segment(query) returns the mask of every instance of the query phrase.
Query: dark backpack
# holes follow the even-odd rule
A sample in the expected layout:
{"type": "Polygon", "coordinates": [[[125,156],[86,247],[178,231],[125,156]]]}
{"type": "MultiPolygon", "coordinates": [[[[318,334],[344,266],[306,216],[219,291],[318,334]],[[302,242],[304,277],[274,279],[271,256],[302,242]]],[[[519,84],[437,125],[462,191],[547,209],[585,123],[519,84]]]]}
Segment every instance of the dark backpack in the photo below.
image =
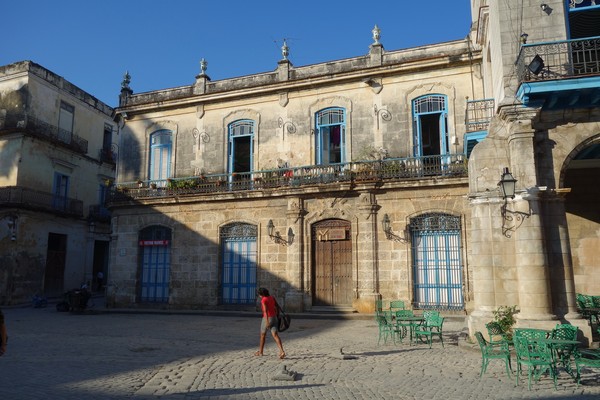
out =
{"type": "Polygon", "coordinates": [[[291,317],[282,310],[280,309],[277,317],[278,321],[278,325],[277,328],[278,332],[282,332],[288,329],[290,325],[291,319],[291,317]]]}

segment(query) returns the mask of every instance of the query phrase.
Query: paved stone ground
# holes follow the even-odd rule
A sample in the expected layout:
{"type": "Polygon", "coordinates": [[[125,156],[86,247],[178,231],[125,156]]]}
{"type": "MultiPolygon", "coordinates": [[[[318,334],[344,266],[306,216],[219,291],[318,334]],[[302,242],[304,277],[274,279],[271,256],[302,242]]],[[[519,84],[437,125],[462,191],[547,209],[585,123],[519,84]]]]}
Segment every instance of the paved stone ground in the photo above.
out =
{"type": "Polygon", "coordinates": [[[561,399],[600,398],[600,371],[586,370],[584,384],[577,388],[566,372],[559,375],[559,387],[556,392],[549,377],[544,377],[528,391],[526,383],[515,387],[514,379],[507,378],[502,362],[493,361],[483,379],[479,378],[481,357],[478,349],[457,341],[464,324],[458,320],[445,323],[445,349],[436,342],[431,350],[425,345],[377,345],[378,328],[373,320],[293,319],[290,330],[281,334],[288,356],[284,361],[277,359],[277,348],[269,336],[264,357],[253,356],[258,344],[259,317],[200,315],[196,313],[180,314],[148,313],[108,313],[82,314],[60,313],[49,307],[44,309],[10,308],[4,310],[10,337],[7,355],[0,357],[0,400],[43,399],[259,399],[561,399]],[[284,367],[297,373],[296,381],[272,380],[284,367]],[[340,349],[355,359],[343,359],[340,349]]]}

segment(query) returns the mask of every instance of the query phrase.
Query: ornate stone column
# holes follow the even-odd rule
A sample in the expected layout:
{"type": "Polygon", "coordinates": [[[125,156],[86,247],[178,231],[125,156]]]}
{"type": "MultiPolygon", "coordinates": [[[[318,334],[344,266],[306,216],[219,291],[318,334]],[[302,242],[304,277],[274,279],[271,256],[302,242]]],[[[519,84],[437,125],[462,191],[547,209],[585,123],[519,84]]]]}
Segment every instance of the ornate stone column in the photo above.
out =
{"type": "Polygon", "coordinates": [[[375,301],[381,298],[379,290],[378,235],[378,211],[381,207],[377,205],[375,193],[361,193],[359,197],[357,230],[356,237],[358,272],[357,276],[358,284],[358,297],[353,306],[360,312],[374,312],[375,301]]]}
{"type": "Polygon", "coordinates": [[[286,213],[287,225],[293,234],[293,242],[287,244],[287,264],[286,268],[289,287],[286,292],[285,301],[286,311],[295,312],[300,312],[304,310],[304,297],[305,289],[304,285],[306,272],[304,256],[305,242],[306,240],[304,230],[304,217],[306,214],[302,198],[289,198],[286,213]]]}
{"type": "Polygon", "coordinates": [[[510,168],[517,181],[516,195],[514,200],[508,202],[505,215],[515,217],[520,225],[515,226],[513,236],[515,249],[515,263],[517,270],[519,301],[519,307],[520,311],[517,315],[518,324],[529,326],[535,325],[537,321],[549,321],[555,319],[552,310],[550,279],[544,233],[541,216],[540,200],[536,167],[534,145],[534,130],[531,123],[535,116],[533,112],[518,110],[510,110],[506,113],[509,124],[508,148],[509,152],[510,168]],[[525,221],[518,221],[519,214],[514,212],[520,212],[525,221]]]}
{"type": "Polygon", "coordinates": [[[492,320],[493,316],[492,312],[497,308],[497,302],[502,300],[501,296],[506,301],[507,293],[496,293],[497,280],[508,275],[503,267],[498,265],[498,248],[494,244],[502,240],[500,236],[500,222],[500,202],[498,198],[489,194],[480,193],[470,197],[471,210],[471,232],[470,239],[471,256],[470,261],[473,283],[473,299],[472,310],[469,314],[468,324],[471,332],[480,331],[485,332],[484,324],[492,320]]]}

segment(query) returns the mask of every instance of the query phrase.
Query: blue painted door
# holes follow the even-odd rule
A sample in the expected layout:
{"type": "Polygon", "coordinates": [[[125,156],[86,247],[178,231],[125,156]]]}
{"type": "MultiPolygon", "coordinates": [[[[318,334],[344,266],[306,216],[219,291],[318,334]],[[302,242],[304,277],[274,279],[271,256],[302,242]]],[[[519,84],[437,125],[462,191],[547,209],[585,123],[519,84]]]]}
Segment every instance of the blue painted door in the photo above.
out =
{"type": "Polygon", "coordinates": [[[257,251],[256,236],[234,236],[222,237],[222,280],[221,278],[222,302],[225,304],[254,304],[256,300],[256,291],[257,267],[256,263],[257,255],[257,251]]]}
{"type": "Polygon", "coordinates": [[[411,220],[411,235],[414,289],[414,303],[417,308],[450,309],[463,310],[464,306],[462,275],[460,218],[443,214],[428,214],[411,220]]]}
{"type": "Polygon", "coordinates": [[[169,294],[170,270],[170,248],[168,240],[147,240],[140,243],[142,247],[141,302],[147,302],[164,303],[168,302],[169,294]]]}

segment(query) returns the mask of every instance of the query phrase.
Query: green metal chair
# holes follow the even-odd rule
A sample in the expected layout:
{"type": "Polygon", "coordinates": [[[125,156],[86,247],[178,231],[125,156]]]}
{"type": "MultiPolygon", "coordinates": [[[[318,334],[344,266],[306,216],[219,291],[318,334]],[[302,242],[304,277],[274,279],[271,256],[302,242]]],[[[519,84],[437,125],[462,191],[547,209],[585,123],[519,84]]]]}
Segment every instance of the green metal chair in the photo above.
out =
{"type": "Polygon", "coordinates": [[[414,337],[415,341],[420,340],[422,341],[424,337],[430,348],[432,347],[432,336],[438,336],[443,347],[444,347],[443,338],[443,327],[444,317],[441,317],[438,312],[434,313],[424,314],[424,320],[422,324],[418,325],[414,328],[414,337]]]}
{"type": "Polygon", "coordinates": [[[495,343],[486,341],[481,332],[477,331],[475,335],[480,347],[482,355],[482,364],[480,374],[480,378],[486,371],[490,360],[495,359],[503,360],[505,363],[507,375],[511,378],[511,370],[512,372],[510,357],[510,351],[508,346],[508,342],[504,341],[497,342],[495,343]]]}
{"type": "Polygon", "coordinates": [[[580,350],[578,349],[573,352],[576,368],[576,377],[577,387],[579,386],[581,379],[581,372],[582,368],[600,368],[600,351],[596,350],[580,350]]]}
{"type": "Polygon", "coordinates": [[[401,300],[392,300],[394,301],[390,301],[389,308],[392,313],[399,310],[404,310],[405,308],[405,302],[401,300]]]}
{"type": "Polygon", "coordinates": [[[516,375],[516,384],[518,387],[519,381],[519,377],[524,366],[528,372],[528,389],[531,390],[531,381],[533,376],[535,381],[539,381],[543,373],[549,373],[553,380],[555,389],[557,388],[556,383],[556,370],[552,353],[550,347],[543,343],[539,343],[534,340],[537,338],[545,338],[547,332],[536,329],[516,329],[515,334],[513,338],[516,355],[517,370],[516,375]],[[545,336],[541,336],[543,331],[545,336]]]}
{"type": "Polygon", "coordinates": [[[383,311],[383,300],[375,300],[375,312],[378,313],[383,311]]]}
{"type": "MultiPolygon", "coordinates": [[[[569,374],[573,375],[573,370],[571,364],[571,358],[576,348],[576,345],[553,345],[552,349],[555,357],[555,361],[559,361],[561,364],[569,374]]],[[[578,331],[578,327],[568,324],[557,324],[555,328],[552,330],[551,337],[552,339],[571,340],[577,340],[578,331]]]]}
{"type": "Polygon", "coordinates": [[[426,310],[423,312],[423,316],[425,320],[426,319],[432,316],[436,316],[439,317],[440,315],[439,311],[433,310],[426,310]]]}
{"type": "Polygon", "coordinates": [[[583,317],[589,320],[590,324],[596,323],[600,323],[600,318],[597,312],[592,309],[600,307],[600,301],[593,299],[598,296],[585,295],[577,292],[576,296],[576,300],[579,311],[583,317]]]}
{"type": "Polygon", "coordinates": [[[507,334],[502,327],[498,322],[493,321],[485,324],[487,330],[490,343],[496,343],[505,342],[511,345],[512,340],[508,338],[507,334]]]}
{"type": "Polygon", "coordinates": [[[391,337],[395,345],[395,336],[394,327],[388,320],[384,314],[376,314],[376,320],[378,324],[379,335],[378,338],[378,346],[383,338],[385,344],[387,344],[387,340],[391,337]]]}
{"type": "Polygon", "coordinates": [[[519,335],[520,337],[524,337],[531,341],[542,338],[547,338],[550,336],[551,332],[542,329],[530,328],[518,328],[514,330],[514,336],[519,335]]]}
{"type": "Polygon", "coordinates": [[[414,317],[414,314],[412,310],[399,310],[395,312],[395,331],[397,335],[401,342],[402,342],[405,337],[409,336],[412,342],[413,331],[415,326],[414,321],[408,321],[402,318],[409,317],[414,317]]]}

